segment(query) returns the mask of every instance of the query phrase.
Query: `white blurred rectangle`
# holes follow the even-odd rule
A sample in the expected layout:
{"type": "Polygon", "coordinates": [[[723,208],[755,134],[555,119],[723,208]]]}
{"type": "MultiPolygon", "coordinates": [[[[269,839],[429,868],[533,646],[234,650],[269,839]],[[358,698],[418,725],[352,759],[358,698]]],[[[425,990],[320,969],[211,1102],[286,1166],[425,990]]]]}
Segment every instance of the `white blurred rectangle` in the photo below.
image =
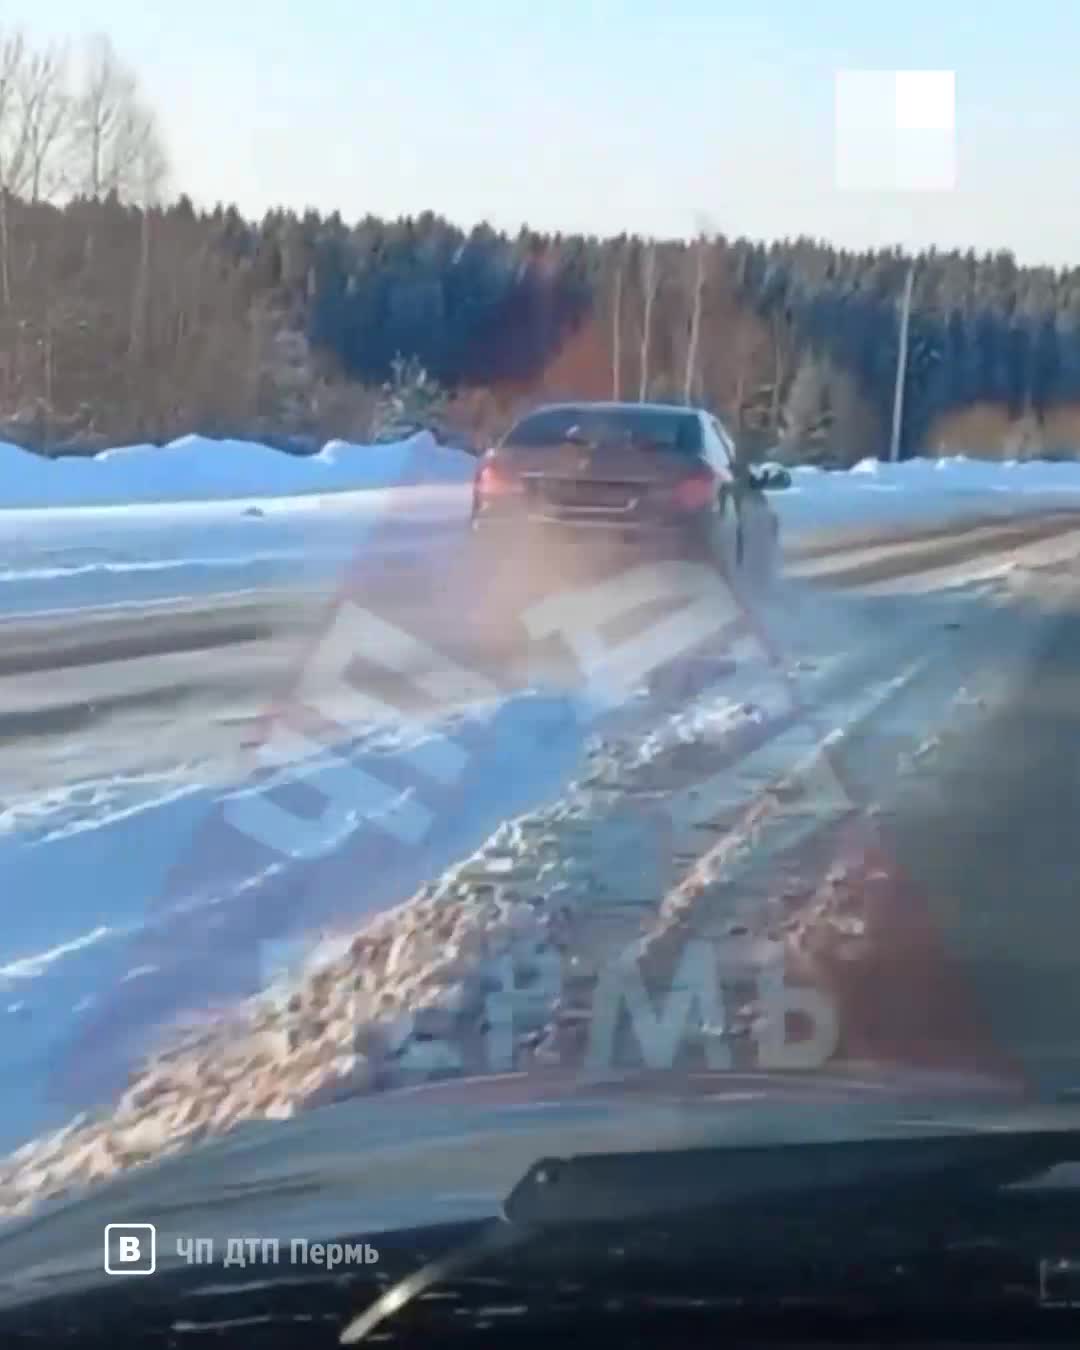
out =
{"type": "Polygon", "coordinates": [[[952,190],[956,182],[955,105],[955,74],[950,71],[892,71],[842,70],[835,75],[835,184],[840,191],[869,192],[935,192],[952,190]]]}
{"type": "Polygon", "coordinates": [[[910,192],[944,192],[953,190],[956,185],[956,166],[955,143],[952,133],[926,129],[904,131],[897,135],[894,190],[910,192]]]}
{"type": "Polygon", "coordinates": [[[895,111],[896,125],[899,130],[930,130],[951,132],[955,130],[955,72],[946,70],[895,71],[895,111]]]}

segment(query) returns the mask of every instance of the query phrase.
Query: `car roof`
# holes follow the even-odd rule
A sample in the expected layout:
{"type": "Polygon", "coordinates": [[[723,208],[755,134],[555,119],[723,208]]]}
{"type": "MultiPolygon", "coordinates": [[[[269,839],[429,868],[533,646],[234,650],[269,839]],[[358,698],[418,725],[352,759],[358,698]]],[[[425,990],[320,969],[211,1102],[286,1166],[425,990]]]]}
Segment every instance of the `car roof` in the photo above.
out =
{"type": "Polygon", "coordinates": [[[602,401],[582,400],[550,403],[539,405],[522,414],[522,417],[544,412],[592,410],[606,412],[651,412],[701,415],[702,411],[699,407],[689,405],[654,402],[622,401],[602,401]]]}

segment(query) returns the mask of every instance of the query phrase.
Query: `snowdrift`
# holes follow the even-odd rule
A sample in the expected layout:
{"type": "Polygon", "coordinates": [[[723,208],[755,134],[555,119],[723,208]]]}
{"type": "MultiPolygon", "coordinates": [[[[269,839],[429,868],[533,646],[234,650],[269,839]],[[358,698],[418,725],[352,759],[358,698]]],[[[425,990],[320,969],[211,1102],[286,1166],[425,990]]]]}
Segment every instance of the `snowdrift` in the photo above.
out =
{"type": "Polygon", "coordinates": [[[894,464],[866,458],[849,470],[833,471],[806,466],[791,468],[791,486],[768,494],[780,517],[788,540],[824,534],[945,526],[980,519],[1006,518],[1053,510],[1080,509],[1080,461],[992,461],[957,456],[937,459],[914,459],[894,464]]]}
{"type": "MultiPolygon", "coordinates": [[[[426,432],[398,442],[366,445],[333,440],[314,456],[295,456],[256,442],[188,436],[164,446],[142,445],[109,450],[88,458],[47,459],[0,441],[0,509],[103,507],[286,499],[390,488],[400,483],[440,486],[468,484],[475,470],[475,458],[463,450],[441,445],[426,432]]],[[[802,466],[790,469],[791,486],[769,493],[785,525],[793,531],[946,524],[950,521],[1080,506],[1080,462],[992,461],[957,456],[889,464],[868,459],[843,472],[802,466]]]]}
{"type": "Polygon", "coordinates": [[[0,508],[101,506],[293,496],[389,487],[400,481],[407,465],[407,481],[441,484],[468,481],[476,463],[468,453],[439,445],[428,433],[422,433],[410,439],[390,444],[362,445],[333,440],[314,456],[297,457],[255,442],[188,436],[164,446],[140,445],[105,451],[89,458],[45,458],[0,441],[0,508]]]}

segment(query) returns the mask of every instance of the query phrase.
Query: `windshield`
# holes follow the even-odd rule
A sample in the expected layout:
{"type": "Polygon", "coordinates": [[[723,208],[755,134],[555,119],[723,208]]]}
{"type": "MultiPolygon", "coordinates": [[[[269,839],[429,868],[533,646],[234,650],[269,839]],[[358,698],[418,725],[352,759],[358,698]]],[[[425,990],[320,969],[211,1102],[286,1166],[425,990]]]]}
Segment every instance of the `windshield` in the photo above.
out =
{"type": "Polygon", "coordinates": [[[1022,1105],[1056,1110],[1080,1091],[1080,214],[1075,141],[1080,5],[987,7],[975,39],[937,5],[661,4],[381,5],[167,6],[150,30],[147,6],[4,3],[0,15],[0,958],[0,1240],[100,1201],[119,1223],[156,1221],[135,1202],[247,1205],[251,1228],[170,1230],[170,1262],[200,1264],[178,1240],[311,1236],[358,1213],[389,1226],[487,1218],[536,1153],[785,1144],[1002,1118],[1022,1105]]]}
{"type": "Polygon", "coordinates": [[[577,408],[547,410],[527,416],[508,433],[503,442],[507,448],[533,448],[556,447],[569,441],[600,448],[640,447],[694,454],[702,449],[702,431],[699,416],[679,411],[663,411],[628,408],[617,410],[577,408]]]}

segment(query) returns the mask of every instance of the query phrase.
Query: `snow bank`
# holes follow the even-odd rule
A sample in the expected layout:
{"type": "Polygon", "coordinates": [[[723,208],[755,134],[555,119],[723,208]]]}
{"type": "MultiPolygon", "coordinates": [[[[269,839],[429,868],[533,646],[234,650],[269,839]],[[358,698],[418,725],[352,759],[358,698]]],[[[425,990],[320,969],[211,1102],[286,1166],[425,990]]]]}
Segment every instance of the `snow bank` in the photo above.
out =
{"type": "Polygon", "coordinates": [[[410,482],[457,483],[470,479],[476,462],[467,453],[439,445],[429,434],[423,433],[409,440],[389,444],[357,445],[334,439],[315,456],[294,456],[259,443],[188,436],[164,446],[140,445],[105,451],[93,457],[48,459],[0,441],[0,508],[95,506],[293,496],[387,487],[400,480],[405,464],[409,463],[410,482]]]}
{"type": "MultiPolygon", "coordinates": [[[[472,478],[476,461],[469,453],[441,445],[426,432],[409,440],[366,446],[332,439],[316,456],[295,456],[255,442],[187,436],[164,446],[140,445],[104,451],[93,457],[48,459],[0,441],[0,508],[97,507],[304,497],[392,487],[408,468],[408,481],[437,485],[464,484],[472,478]]],[[[1017,514],[1056,505],[1080,505],[1080,462],[988,461],[961,457],[920,459],[893,465],[866,459],[847,472],[803,467],[791,469],[792,486],[769,494],[786,526],[797,535],[818,528],[935,524],[975,515],[1017,514]]]]}
{"type": "Polygon", "coordinates": [[[769,493],[789,541],[802,541],[816,533],[861,532],[943,526],[983,518],[1004,518],[1057,509],[1080,509],[1080,462],[988,461],[958,456],[938,459],[916,459],[893,464],[867,458],[847,471],[832,471],[806,466],[791,469],[792,486],[769,493]]]}

